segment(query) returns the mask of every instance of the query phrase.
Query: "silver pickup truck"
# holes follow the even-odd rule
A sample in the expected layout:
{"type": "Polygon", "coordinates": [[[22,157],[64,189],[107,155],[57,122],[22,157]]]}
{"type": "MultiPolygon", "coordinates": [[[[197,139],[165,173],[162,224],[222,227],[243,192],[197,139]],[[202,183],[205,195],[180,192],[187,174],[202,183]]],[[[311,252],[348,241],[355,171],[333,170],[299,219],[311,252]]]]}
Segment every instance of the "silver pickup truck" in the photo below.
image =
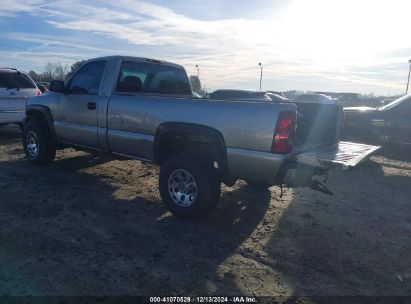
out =
{"type": "Polygon", "coordinates": [[[379,147],[343,142],[339,142],[343,121],[343,111],[339,104],[275,102],[257,102],[245,100],[219,100],[194,98],[187,75],[183,67],[172,63],[144,58],[112,56],[89,60],[65,83],[56,80],[51,83],[50,92],[28,100],[23,143],[27,159],[33,163],[44,164],[53,161],[57,148],[74,147],[82,150],[108,153],[119,158],[129,158],[155,163],[161,166],[159,180],[160,193],[164,203],[173,214],[182,218],[198,218],[206,216],[217,204],[222,182],[229,186],[241,179],[253,184],[268,186],[277,185],[301,186],[312,185],[314,176],[326,174],[329,168],[351,169],[379,147]]]}

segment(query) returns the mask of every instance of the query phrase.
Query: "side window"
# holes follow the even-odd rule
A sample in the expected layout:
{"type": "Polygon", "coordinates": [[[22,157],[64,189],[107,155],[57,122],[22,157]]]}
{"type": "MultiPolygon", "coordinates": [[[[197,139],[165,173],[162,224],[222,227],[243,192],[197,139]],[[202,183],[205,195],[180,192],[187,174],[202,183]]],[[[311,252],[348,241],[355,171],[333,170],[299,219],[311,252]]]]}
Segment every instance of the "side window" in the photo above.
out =
{"type": "Polygon", "coordinates": [[[157,63],[135,62],[126,62],[128,61],[122,63],[116,90],[117,92],[140,93],[168,94],[183,95],[191,95],[191,88],[186,73],[183,68],[157,63]]]}
{"type": "Polygon", "coordinates": [[[83,94],[94,95],[98,94],[99,89],[106,63],[105,61],[94,61],[89,63],[88,63],[81,67],[73,77],[70,81],[68,89],[68,94],[83,94]]]}

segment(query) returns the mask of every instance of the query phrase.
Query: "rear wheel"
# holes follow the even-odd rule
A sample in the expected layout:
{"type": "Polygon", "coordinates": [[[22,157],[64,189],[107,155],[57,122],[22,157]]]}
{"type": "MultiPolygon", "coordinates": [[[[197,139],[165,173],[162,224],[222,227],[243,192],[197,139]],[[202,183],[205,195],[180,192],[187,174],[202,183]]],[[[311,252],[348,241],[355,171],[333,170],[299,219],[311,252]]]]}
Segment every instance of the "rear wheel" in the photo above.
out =
{"type": "Polygon", "coordinates": [[[220,194],[220,182],[217,174],[215,174],[213,169],[205,167],[200,161],[193,157],[180,155],[169,158],[161,167],[159,181],[160,193],[163,201],[170,212],[177,217],[185,219],[199,219],[207,217],[210,212],[215,208],[218,202],[220,194]]]}
{"type": "Polygon", "coordinates": [[[23,145],[26,157],[30,162],[38,164],[45,164],[50,162],[54,159],[56,151],[56,146],[54,140],[51,135],[48,129],[42,124],[37,121],[30,120],[25,127],[23,138],[23,145]]]}

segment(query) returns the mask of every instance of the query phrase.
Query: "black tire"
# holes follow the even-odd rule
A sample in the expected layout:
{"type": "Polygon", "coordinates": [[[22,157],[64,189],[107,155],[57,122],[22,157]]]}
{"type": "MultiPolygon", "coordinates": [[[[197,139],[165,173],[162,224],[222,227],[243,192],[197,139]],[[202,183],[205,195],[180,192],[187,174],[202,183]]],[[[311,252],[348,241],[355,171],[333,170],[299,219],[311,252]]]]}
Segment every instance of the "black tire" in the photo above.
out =
{"type": "Polygon", "coordinates": [[[184,219],[201,219],[206,218],[213,209],[217,206],[220,196],[221,182],[213,167],[206,168],[200,161],[193,157],[181,155],[171,157],[165,161],[160,170],[159,182],[160,194],[164,203],[169,211],[175,216],[184,219]],[[171,183],[178,173],[183,174],[179,176],[185,177],[185,181],[187,181],[187,176],[196,183],[196,187],[192,186],[187,187],[182,192],[180,189],[181,185],[177,185],[169,188],[169,178],[171,183]],[[196,193],[194,195],[186,195],[182,194],[180,199],[176,193],[196,193]],[[192,200],[185,205],[181,199],[188,198],[188,200],[192,200]],[[189,187],[193,190],[190,192],[189,187]]]}
{"type": "Polygon", "coordinates": [[[56,145],[54,140],[50,132],[47,127],[39,122],[34,120],[29,120],[25,126],[23,137],[23,145],[26,157],[31,162],[37,164],[46,164],[51,162],[55,158],[56,150],[56,145]],[[34,142],[38,143],[37,144],[37,151],[33,146],[34,142]]]}

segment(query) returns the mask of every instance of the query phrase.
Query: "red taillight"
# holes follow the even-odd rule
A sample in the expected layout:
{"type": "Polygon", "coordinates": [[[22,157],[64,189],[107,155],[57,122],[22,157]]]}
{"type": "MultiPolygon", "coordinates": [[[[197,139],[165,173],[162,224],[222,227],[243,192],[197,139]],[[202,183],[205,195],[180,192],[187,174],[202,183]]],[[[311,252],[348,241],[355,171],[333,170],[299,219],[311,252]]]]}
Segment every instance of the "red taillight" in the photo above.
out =
{"type": "Polygon", "coordinates": [[[42,92],[38,89],[37,89],[35,94],[37,95],[35,96],[38,96],[42,94],[42,92]]]}
{"type": "Polygon", "coordinates": [[[279,116],[273,139],[271,151],[272,153],[283,154],[289,153],[292,151],[296,128],[296,112],[280,112],[279,116]]]}

